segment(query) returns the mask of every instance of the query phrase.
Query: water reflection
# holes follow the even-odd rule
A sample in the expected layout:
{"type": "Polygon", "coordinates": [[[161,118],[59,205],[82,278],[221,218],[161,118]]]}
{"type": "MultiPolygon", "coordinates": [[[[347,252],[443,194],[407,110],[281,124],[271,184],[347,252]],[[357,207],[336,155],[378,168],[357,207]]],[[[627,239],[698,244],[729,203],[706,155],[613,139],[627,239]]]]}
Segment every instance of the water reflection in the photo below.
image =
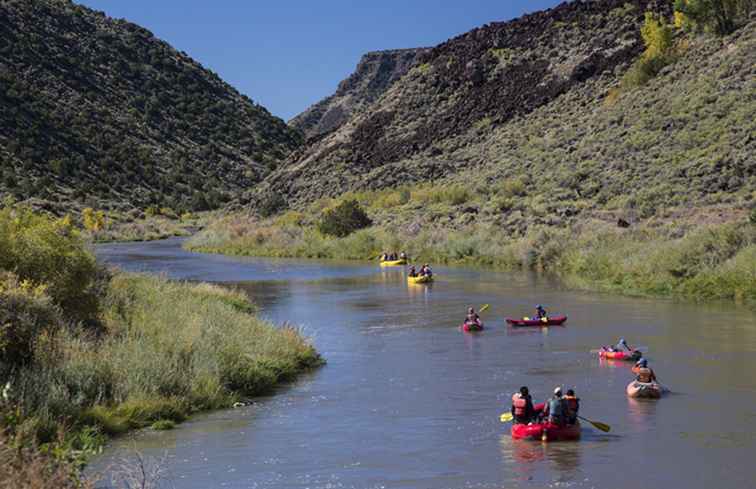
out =
{"type": "Polygon", "coordinates": [[[511,471],[515,475],[507,474],[507,478],[520,482],[532,481],[546,473],[553,472],[551,482],[564,483],[572,482],[580,479],[583,447],[580,442],[565,442],[545,443],[536,441],[520,440],[514,440],[508,432],[500,436],[500,445],[503,465],[507,471],[511,471]]]}

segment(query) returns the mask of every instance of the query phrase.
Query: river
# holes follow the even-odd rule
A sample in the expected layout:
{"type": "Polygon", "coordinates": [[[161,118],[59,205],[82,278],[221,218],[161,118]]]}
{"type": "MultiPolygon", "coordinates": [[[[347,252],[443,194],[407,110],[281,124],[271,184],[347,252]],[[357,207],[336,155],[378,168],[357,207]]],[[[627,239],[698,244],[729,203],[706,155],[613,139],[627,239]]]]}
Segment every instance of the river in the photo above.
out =
{"type": "Polygon", "coordinates": [[[329,364],[247,407],[196,416],[171,432],[144,432],[116,439],[90,469],[99,472],[136,447],[145,457],[161,459],[169,487],[180,489],[237,488],[472,488],[609,487],[753,488],[756,469],[756,317],[752,310],[725,304],[701,305],[657,299],[640,299],[566,290],[557,283],[537,276],[456,268],[437,268],[438,280],[431,286],[407,285],[402,268],[382,270],[374,264],[240,258],[196,254],[183,251],[180,240],[98,246],[98,257],[125,270],[159,273],[172,278],[220,282],[246,290],[270,321],[300,324],[329,364]],[[575,388],[582,400],[581,415],[612,425],[609,435],[584,424],[582,441],[546,444],[513,441],[498,416],[509,408],[511,393],[527,384],[537,400],[543,400],[558,385],[575,388]],[[673,392],[658,401],[632,401],[623,390],[632,377],[629,363],[602,362],[588,351],[621,338],[648,348],[647,357],[661,380],[673,392]],[[506,327],[502,317],[528,315],[537,302],[570,316],[566,328],[516,330],[506,327]],[[483,315],[489,329],[479,334],[462,334],[457,328],[467,306],[492,305],[483,315]]]}

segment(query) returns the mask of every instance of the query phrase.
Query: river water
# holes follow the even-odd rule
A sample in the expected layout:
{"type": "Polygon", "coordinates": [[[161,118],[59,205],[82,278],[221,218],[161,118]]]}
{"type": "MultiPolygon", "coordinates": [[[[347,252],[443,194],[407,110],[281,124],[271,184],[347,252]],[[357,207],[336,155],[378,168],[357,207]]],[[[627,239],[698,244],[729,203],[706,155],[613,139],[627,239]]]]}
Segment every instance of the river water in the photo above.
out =
{"type": "Polygon", "coordinates": [[[663,300],[638,299],[565,290],[557,283],[533,276],[454,268],[437,268],[438,280],[433,286],[407,285],[402,269],[382,270],[374,264],[235,258],[188,253],[177,239],[157,242],[98,246],[99,258],[127,270],[160,273],[172,278],[228,283],[246,290],[270,321],[301,324],[329,364],[250,406],[197,416],[170,432],[143,432],[115,440],[90,470],[101,471],[134,448],[148,458],[160,459],[166,474],[166,486],[181,489],[236,488],[470,488],[611,487],[756,488],[756,315],[751,310],[730,305],[700,305],[663,300]],[[581,415],[612,425],[609,435],[584,425],[582,441],[547,444],[513,441],[498,415],[508,410],[511,393],[527,384],[536,401],[544,399],[557,385],[575,388],[582,400],[581,415]],[[660,381],[673,391],[659,401],[634,401],[627,398],[623,389],[632,378],[629,364],[600,361],[588,351],[624,336],[631,345],[643,345],[660,381]],[[537,302],[570,316],[566,328],[515,330],[505,327],[504,315],[528,315],[537,302]],[[492,304],[483,317],[489,328],[481,334],[463,334],[457,329],[467,305],[492,304]]]}

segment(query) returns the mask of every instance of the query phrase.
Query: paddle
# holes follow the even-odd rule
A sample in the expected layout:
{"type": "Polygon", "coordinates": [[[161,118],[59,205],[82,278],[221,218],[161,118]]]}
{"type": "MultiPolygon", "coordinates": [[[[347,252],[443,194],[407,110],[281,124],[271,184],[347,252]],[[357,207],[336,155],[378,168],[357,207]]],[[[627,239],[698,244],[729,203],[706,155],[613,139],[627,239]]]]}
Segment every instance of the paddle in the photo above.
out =
{"type": "Polygon", "coordinates": [[[578,415],[578,418],[587,422],[594,426],[597,429],[603,432],[610,432],[611,428],[609,425],[604,423],[593,421],[578,415]]]}
{"type": "Polygon", "coordinates": [[[479,310],[478,312],[479,314],[485,312],[490,306],[490,304],[484,304],[479,310]]]}
{"type": "Polygon", "coordinates": [[[500,422],[505,423],[511,422],[513,419],[513,415],[509,412],[505,413],[502,413],[500,417],[500,422]]]}

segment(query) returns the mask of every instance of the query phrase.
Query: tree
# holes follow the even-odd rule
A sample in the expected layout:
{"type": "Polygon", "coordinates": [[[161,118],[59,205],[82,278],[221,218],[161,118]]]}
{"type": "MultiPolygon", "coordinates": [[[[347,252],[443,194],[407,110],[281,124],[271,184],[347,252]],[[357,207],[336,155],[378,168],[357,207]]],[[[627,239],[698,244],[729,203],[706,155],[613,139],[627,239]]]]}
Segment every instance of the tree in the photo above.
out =
{"type": "Polygon", "coordinates": [[[756,4],[755,0],[675,0],[674,6],[675,14],[675,23],[678,27],[690,30],[699,30],[713,32],[722,36],[735,30],[738,24],[748,19],[756,4]]]}
{"type": "Polygon", "coordinates": [[[372,225],[372,221],[356,200],[347,200],[332,209],[326,211],[318,224],[318,228],[321,233],[338,237],[345,237],[354,232],[372,225]]]}

